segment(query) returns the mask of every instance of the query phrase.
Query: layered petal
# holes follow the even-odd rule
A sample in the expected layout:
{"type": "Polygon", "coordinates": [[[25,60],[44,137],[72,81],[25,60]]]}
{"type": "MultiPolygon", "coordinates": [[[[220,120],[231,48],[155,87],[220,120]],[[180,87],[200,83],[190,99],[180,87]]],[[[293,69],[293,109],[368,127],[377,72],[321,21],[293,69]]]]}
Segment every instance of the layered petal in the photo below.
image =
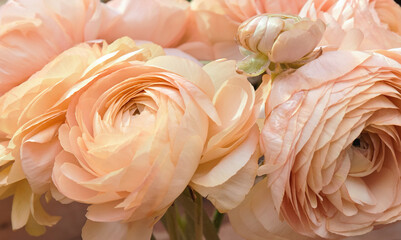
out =
{"type": "Polygon", "coordinates": [[[211,76],[216,90],[213,100],[213,102],[222,123],[210,122],[207,143],[200,161],[200,164],[191,181],[191,186],[200,193],[212,202],[219,211],[225,212],[237,206],[243,199],[253,185],[260,154],[258,142],[259,131],[256,121],[262,105],[265,94],[255,94],[253,88],[246,78],[236,73],[234,61],[219,61],[207,64],[203,69],[211,76]]]}
{"type": "MultiPolygon", "coordinates": [[[[400,164],[399,159],[401,119],[400,103],[400,54],[398,50],[381,50],[376,52],[351,52],[347,51],[327,52],[320,57],[295,71],[282,73],[272,83],[270,95],[266,103],[266,118],[260,140],[265,159],[263,164],[258,170],[258,174],[267,177],[255,186],[247,198],[260,202],[259,210],[265,205],[273,205],[278,215],[274,221],[285,220],[294,231],[309,237],[334,238],[366,234],[377,226],[391,223],[400,219],[400,164]]],[[[280,230],[272,228],[266,219],[259,218],[255,215],[248,218],[255,218],[263,228],[247,229],[254,234],[260,234],[264,231],[279,235],[280,230]]],[[[234,228],[241,229],[239,217],[235,209],[232,220],[234,228]]],[[[243,204],[238,211],[246,212],[256,205],[243,204]]]]}
{"type": "Polygon", "coordinates": [[[65,121],[65,115],[71,98],[78,92],[97,77],[104,68],[120,64],[124,61],[148,59],[162,53],[162,49],[158,46],[150,44],[142,48],[137,47],[133,41],[127,38],[123,38],[110,45],[105,43],[95,44],[82,44],[66,51],[26,81],[0,97],[1,125],[0,130],[5,136],[1,146],[1,180],[2,196],[15,193],[14,199],[23,199],[22,204],[15,200],[15,209],[25,209],[24,215],[18,214],[12,218],[13,228],[17,229],[25,225],[27,230],[32,234],[37,235],[45,231],[42,225],[50,226],[57,222],[52,220],[50,224],[45,218],[43,210],[39,209],[38,196],[49,191],[52,185],[51,178],[53,166],[55,159],[62,151],[62,145],[59,140],[59,128],[65,121]],[[30,197],[21,197],[17,193],[23,192],[30,197]],[[30,204],[36,206],[30,208],[30,204]]]}
{"type": "Polygon", "coordinates": [[[344,49],[345,44],[353,50],[385,49],[401,47],[401,36],[399,30],[399,21],[394,20],[400,17],[401,7],[393,1],[370,0],[355,0],[349,1],[345,0],[335,1],[331,1],[309,0],[305,5],[300,12],[300,16],[315,19],[319,18],[325,22],[328,27],[323,37],[321,45],[336,49],[340,48],[344,49]]]}
{"type": "Polygon", "coordinates": [[[103,27],[107,28],[108,23],[112,17],[112,13],[106,9],[99,1],[91,0],[80,1],[76,0],[72,1],[50,1],[44,0],[32,2],[32,1],[17,0],[15,1],[9,1],[0,8],[0,24],[1,28],[0,35],[0,85],[1,83],[0,96],[4,93],[28,79],[32,74],[39,70],[52,59],[62,52],[78,43],[90,40],[97,39],[99,35],[99,29],[103,27]]]}
{"type": "Polygon", "coordinates": [[[176,47],[183,36],[189,20],[189,3],[184,0],[167,0],[169,1],[155,0],[144,1],[138,0],[112,0],[107,5],[116,15],[113,19],[110,28],[103,28],[100,37],[108,41],[112,41],[124,35],[136,40],[145,40],[150,41],[165,47],[176,47]]]}

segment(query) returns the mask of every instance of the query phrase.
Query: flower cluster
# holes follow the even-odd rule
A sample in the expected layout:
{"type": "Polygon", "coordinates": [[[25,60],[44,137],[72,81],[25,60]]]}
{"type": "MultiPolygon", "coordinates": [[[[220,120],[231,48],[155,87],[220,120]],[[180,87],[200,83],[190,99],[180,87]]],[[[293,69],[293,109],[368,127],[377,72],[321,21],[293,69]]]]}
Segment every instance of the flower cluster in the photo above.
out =
{"type": "Polygon", "coordinates": [[[11,220],[13,230],[24,228],[30,235],[39,236],[60,220],[43,209],[48,201],[59,201],[66,207],[72,202],[87,204],[86,223],[82,230],[82,239],[151,239],[154,225],[176,205],[174,217],[167,220],[166,228],[172,239],[180,239],[194,231],[195,239],[218,234],[209,232],[211,223],[207,215],[195,214],[205,198],[221,213],[228,213],[231,225],[239,235],[249,240],[282,239],[340,238],[365,234],[377,227],[401,220],[401,7],[391,0],[192,0],[113,0],[104,2],[97,0],[9,0],[0,7],[0,199],[13,197],[11,220]],[[188,214],[178,220],[179,212],[188,214]],[[171,225],[179,229],[172,234],[171,225]]]}

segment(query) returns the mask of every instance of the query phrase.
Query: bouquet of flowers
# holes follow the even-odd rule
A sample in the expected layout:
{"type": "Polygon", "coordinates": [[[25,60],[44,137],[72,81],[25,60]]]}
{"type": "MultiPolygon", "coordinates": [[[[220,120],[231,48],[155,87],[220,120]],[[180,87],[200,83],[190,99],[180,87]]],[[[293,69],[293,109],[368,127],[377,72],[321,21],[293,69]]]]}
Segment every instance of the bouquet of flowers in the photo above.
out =
{"type": "Polygon", "coordinates": [[[362,235],[401,219],[401,7],[392,0],[179,0],[9,0],[0,7],[0,199],[12,197],[11,221],[13,230],[24,228],[30,235],[41,236],[61,219],[45,210],[50,202],[59,202],[59,208],[68,208],[72,202],[86,204],[86,222],[82,229],[82,240],[158,239],[153,228],[160,220],[169,239],[220,240],[218,232],[225,214],[237,235],[250,240],[338,239],[362,235]]]}

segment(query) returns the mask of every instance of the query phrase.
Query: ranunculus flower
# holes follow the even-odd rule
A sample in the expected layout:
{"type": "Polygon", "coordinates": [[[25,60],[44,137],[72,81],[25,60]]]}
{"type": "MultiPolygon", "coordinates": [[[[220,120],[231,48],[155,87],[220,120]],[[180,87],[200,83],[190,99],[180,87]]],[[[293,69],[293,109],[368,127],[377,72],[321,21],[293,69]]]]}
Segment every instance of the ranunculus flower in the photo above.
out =
{"type": "Polygon", "coordinates": [[[211,78],[215,86],[216,92],[213,99],[213,103],[220,117],[221,124],[210,121],[207,144],[205,148],[198,168],[193,177],[190,185],[197,191],[212,202],[220,212],[225,212],[237,206],[243,199],[253,185],[260,155],[259,144],[258,146],[260,132],[256,122],[265,98],[267,94],[260,91],[255,94],[255,92],[245,76],[236,73],[235,68],[236,64],[235,61],[216,61],[208,64],[203,68],[211,78]]]}
{"type": "Polygon", "coordinates": [[[245,58],[237,64],[238,71],[247,73],[248,75],[257,76],[261,74],[265,71],[269,73],[273,72],[276,74],[285,68],[296,67],[314,59],[321,54],[321,50],[312,52],[320,42],[325,30],[325,24],[319,19],[315,21],[306,18],[302,18],[293,15],[273,14],[263,14],[248,19],[239,26],[236,38],[240,46],[245,58]]]}
{"type": "Polygon", "coordinates": [[[106,4],[116,14],[113,18],[110,28],[105,29],[100,35],[100,38],[105,39],[109,42],[111,42],[120,37],[127,36],[135,40],[145,40],[153,42],[162,46],[171,48],[179,45],[180,41],[183,36],[189,22],[189,11],[190,5],[188,1],[184,0],[112,0],[106,4]]]}
{"type": "MultiPolygon", "coordinates": [[[[245,77],[235,73],[235,61],[222,61],[210,63],[202,69],[197,63],[181,58],[169,56],[154,57],[163,53],[162,49],[152,44],[145,44],[138,48],[129,38],[123,38],[110,45],[102,43],[81,44],[64,52],[25,82],[0,97],[1,114],[0,121],[1,129],[11,140],[2,143],[2,157],[8,161],[2,172],[6,178],[8,186],[15,186],[20,191],[37,198],[51,189],[54,197],[58,200],[64,201],[62,197],[91,205],[88,209],[88,220],[83,232],[84,239],[91,239],[118,233],[112,237],[116,239],[132,236],[139,238],[148,238],[153,225],[189,183],[216,204],[219,209],[226,211],[238,205],[252,186],[256,172],[259,154],[258,139],[259,131],[255,122],[261,105],[263,94],[256,96],[252,87],[245,77]]],[[[18,226],[26,225],[26,218],[36,214],[25,207],[31,201],[27,200],[15,206],[24,206],[24,211],[18,211],[14,214],[18,226]]],[[[15,199],[21,199],[16,190],[15,199]]]]}
{"type": "Polygon", "coordinates": [[[109,45],[103,42],[103,46],[96,44],[82,44],[63,53],[28,80],[4,94],[0,99],[0,138],[1,142],[0,155],[0,193],[2,198],[14,193],[12,217],[13,228],[17,229],[26,225],[27,230],[32,234],[37,235],[43,233],[44,229],[41,225],[50,226],[57,222],[56,218],[48,216],[44,213],[39,202],[39,196],[50,190],[50,182],[54,159],[62,149],[58,139],[58,129],[65,120],[65,114],[71,98],[81,88],[97,76],[93,73],[99,72],[106,66],[117,64],[122,61],[137,60],[144,60],[162,54],[161,47],[149,44],[139,48],[129,39],[123,38],[109,45]]]}
{"type": "Polygon", "coordinates": [[[263,1],[255,0],[195,0],[191,2],[191,18],[192,24],[188,25],[188,29],[184,40],[184,44],[179,48],[202,60],[211,60],[221,58],[229,58],[238,60],[242,58],[238,50],[235,40],[235,36],[239,25],[244,21],[256,15],[266,13],[297,14],[307,0],[290,1],[292,0],[265,0],[263,1]]]}
{"type": "Polygon", "coordinates": [[[379,49],[387,49],[401,47],[401,24],[399,20],[401,13],[401,7],[392,0],[345,0],[333,1],[309,0],[302,9],[299,15],[303,17],[308,17],[312,19],[322,19],[326,24],[327,28],[322,40],[321,45],[327,45],[328,47],[335,48],[356,50],[379,49]]]}
{"type": "Polygon", "coordinates": [[[171,0],[167,1],[155,0],[144,1],[140,0],[113,0],[106,4],[98,0],[73,0],[69,1],[59,0],[48,1],[44,0],[33,1],[29,0],[11,0],[0,7],[0,96],[12,88],[20,84],[58,55],[64,51],[79,43],[91,40],[105,39],[110,43],[121,37],[128,36],[136,40],[152,41],[165,47],[176,47],[180,44],[189,20],[189,3],[184,0],[171,0]]]}
{"type": "Polygon", "coordinates": [[[401,52],[397,50],[381,50],[376,52],[338,51],[328,52],[293,72],[281,73],[273,82],[269,98],[266,103],[266,118],[261,137],[261,144],[266,161],[258,170],[258,175],[267,175],[265,179],[258,183],[241,206],[230,214],[233,225],[240,234],[247,231],[257,236],[262,236],[266,231],[286,238],[289,224],[297,233],[311,237],[334,238],[359,235],[369,232],[376,226],[391,223],[401,219],[401,183],[400,174],[401,139],[401,52]]]}
{"type": "Polygon", "coordinates": [[[12,88],[18,85],[29,78],[32,74],[39,70],[57,55],[78,43],[98,38],[100,29],[107,29],[112,15],[99,0],[76,0],[66,1],[58,0],[50,1],[40,0],[36,1],[18,0],[11,0],[0,7],[0,87],[0,96],[12,88]]]}
{"type": "Polygon", "coordinates": [[[87,216],[89,220],[84,228],[83,239],[96,239],[100,236],[109,236],[115,239],[134,237],[138,239],[149,239],[153,225],[190,182],[193,187],[209,199],[222,211],[226,211],[238,205],[244,198],[253,184],[257,168],[259,131],[256,123],[261,97],[256,97],[253,89],[245,77],[236,74],[234,61],[212,62],[203,68],[192,62],[181,58],[164,56],[155,58],[146,62],[126,63],[105,69],[97,79],[72,100],[68,109],[66,123],[60,127],[59,137],[63,150],[56,158],[53,173],[53,181],[59,191],[68,198],[91,205],[88,209],[87,216]]]}
{"type": "Polygon", "coordinates": [[[97,74],[92,71],[93,81],[85,86],[68,106],[66,123],[60,127],[59,136],[63,151],[56,156],[52,177],[54,183],[60,193],[73,200],[91,205],[88,209],[87,217],[89,221],[84,228],[83,239],[108,238],[98,229],[109,229],[108,234],[115,234],[118,228],[118,234],[109,238],[118,239],[134,238],[149,240],[153,225],[187,186],[199,164],[208,131],[209,118],[219,123],[219,118],[211,100],[214,95],[214,87],[208,75],[196,63],[177,57],[163,56],[144,62],[124,62],[110,66],[97,74]]]}
{"type": "MultiPolygon", "coordinates": [[[[133,32],[132,28],[125,28],[127,32],[117,32],[117,26],[113,24],[113,30],[107,34],[111,24],[117,22],[122,25],[121,14],[116,9],[124,8],[128,2],[118,2],[107,5],[98,0],[46,1],[42,0],[38,1],[12,0],[0,7],[0,53],[0,96],[4,94],[25,81],[50,61],[65,50],[79,43],[104,37],[111,41],[133,32]]],[[[37,197],[31,197],[32,191],[16,191],[20,189],[32,188],[37,195],[48,189],[50,173],[46,172],[52,166],[48,161],[56,154],[60,147],[56,140],[58,134],[57,127],[62,118],[63,113],[50,113],[43,119],[50,119],[44,124],[41,120],[33,119],[57,99],[56,92],[46,93],[40,103],[29,105],[41,91],[47,91],[54,82],[43,84],[24,85],[21,89],[9,92],[1,101],[0,142],[5,148],[0,151],[0,197],[6,197],[15,193],[12,218],[13,228],[17,229],[26,225],[31,234],[37,235],[45,231],[42,226],[32,225],[36,222],[42,225],[53,225],[57,220],[40,214],[33,214],[33,219],[30,213],[41,213],[33,207],[41,205],[31,202],[38,201],[37,197]],[[29,172],[29,176],[24,176],[19,159],[24,158],[31,159],[37,157],[33,162],[35,167],[29,172]],[[39,220],[40,216],[45,216],[47,220],[39,220]],[[32,147],[37,154],[30,154],[32,147]],[[53,128],[45,128],[42,124],[50,126],[53,128]],[[29,125],[24,125],[27,121],[31,121],[29,125]],[[27,177],[31,185],[27,185],[27,177]],[[14,97],[15,91],[20,92],[14,97]],[[18,151],[22,146],[21,155],[18,151]],[[35,184],[30,180],[35,179],[35,184]]],[[[158,23],[152,25],[152,29],[163,29],[166,21],[171,22],[171,15],[162,21],[156,18],[151,19],[158,23]]],[[[78,54],[75,60],[71,59],[72,66],[76,69],[80,63],[85,66],[78,54]]],[[[156,40],[152,36],[139,34],[136,28],[136,36],[143,36],[144,40],[156,40]]],[[[178,38],[172,36],[168,42],[175,42],[178,38]]],[[[94,57],[82,56],[83,59],[94,59],[100,55],[94,57]]],[[[144,1],[130,1],[129,5],[144,1]]],[[[176,36],[183,35],[180,30],[176,36]]],[[[176,17],[178,11],[172,11],[176,17]]],[[[82,55],[88,54],[84,49],[82,55]]],[[[165,6],[161,1],[156,3],[165,6]]],[[[30,161],[24,161],[28,166],[30,161]]]]}

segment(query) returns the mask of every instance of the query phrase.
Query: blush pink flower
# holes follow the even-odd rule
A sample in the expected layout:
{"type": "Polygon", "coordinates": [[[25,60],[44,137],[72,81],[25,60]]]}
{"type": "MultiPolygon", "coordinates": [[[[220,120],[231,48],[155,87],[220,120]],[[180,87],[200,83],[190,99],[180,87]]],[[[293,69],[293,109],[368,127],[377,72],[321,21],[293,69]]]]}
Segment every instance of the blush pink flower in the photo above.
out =
{"type": "Polygon", "coordinates": [[[401,124],[401,52],[397,50],[382,50],[375,52],[337,51],[325,53],[320,57],[295,71],[282,73],[274,79],[269,97],[266,103],[266,118],[261,137],[261,144],[265,159],[264,163],[258,170],[258,175],[268,175],[255,186],[242,205],[229,215],[237,231],[256,235],[271,234],[275,236],[288,237],[292,229],[303,235],[311,237],[334,238],[359,235],[369,232],[376,226],[388,224],[401,219],[401,191],[400,170],[401,142],[400,138],[401,124]],[[275,215],[274,220],[268,219],[275,215]]]}
{"type": "Polygon", "coordinates": [[[104,39],[110,42],[120,37],[127,36],[135,40],[144,40],[153,42],[166,48],[170,48],[177,47],[187,27],[189,19],[189,2],[185,0],[149,0],[145,1],[141,0],[113,0],[107,3],[108,8],[115,12],[115,16],[114,16],[110,27],[106,29],[100,34],[100,38],[104,39]]]}
{"type": "Polygon", "coordinates": [[[78,43],[89,40],[98,39],[100,28],[107,28],[111,15],[99,0],[79,0],[63,1],[59,0],[51,1],[41,0],[37,1],[17,0],[11,0],[0,7],[0,96],[12,88],[18,85],[29,78],[34,73],[40,69],[57,55],[78,43]]]}
{"type": "Polygon", "coordinates": [[[287,0],[286,1],[280,0],[212,0],[195,0],[191,2],[191,23],[188,27],[186,35],[180,48],[181,49],[202,60],[211,60],[221,58],[242,59],[235,41],[235,35],[240,24],[247,19],[259,14],[270,13],[298,14],[306,0],[293,1],[287,0]]]}
{"type": "Polygon", "coordinates": [[[321,19],[326,23],[327,27],[326,31],[323,37],[322,45],[337,49],[365,50],[370,49],[387,49],[401,47],[401,25],[399,19],[401,15],[401,7],[392,0],[347,0],[331,1],[309,0],[302,9],[299,15],[303,17],[308,17],[312,19],[321,19]]]}

